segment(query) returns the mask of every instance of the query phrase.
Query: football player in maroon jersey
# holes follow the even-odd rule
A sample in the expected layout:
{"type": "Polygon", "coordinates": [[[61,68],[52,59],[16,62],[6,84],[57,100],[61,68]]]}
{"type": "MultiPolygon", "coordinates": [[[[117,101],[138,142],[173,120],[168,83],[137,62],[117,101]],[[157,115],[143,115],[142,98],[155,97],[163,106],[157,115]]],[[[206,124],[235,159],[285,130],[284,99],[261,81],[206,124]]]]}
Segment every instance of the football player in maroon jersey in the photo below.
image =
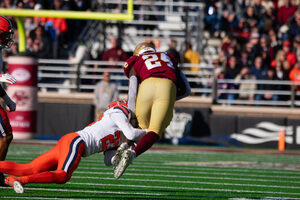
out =
{"type": "MultiPolygon", "coordinates": [[[[1,161],[5,160],[9,145],[13,138],[11,125],[10,124],[6,111],[0,105],[0,161],[1,161]]],[[[10,21],[6,17],[0,16],[0,73],[2,72],[2,49],[5,48],[9,48],[13,42],[13,27],[10,21]]],[[[0,84],[0,98],[2,98],[7,106],[8,106],[10,111],[15,111],[16,107],[16,105],[14,101],[8,96],[0,84]]],[[[0,82],[5,82],[11,84],[15,84],[16,80],[12,75],[8,74],[0,74],[0,78],[0,82]]],[[[4,177],[2,173],[0,173],[0,185],[4,185],[4,177]]]]}
{"type": "Polygon", "coordinates": [[[114,175],[117,180],[123,173],[132,160],[147,150],[162,137],[165,129],[169,124],[172,119],[175,101],[190,95],[190,86],[184,74],[177,68],[177,60],[170,54],[163,52],[157,52],[151,44],[143,42],[138,45],[134,51],[134,55],[125,62],[124,67],[124,71],[129,80],[128,105],[131,110],[136,113],[137,118],[140,128],[148,130],[146,135],[142,137],[133,150],[129,149],[122,152],[122,155],[120,160],[115,168],[114,175]],[[140,84],[137,92],[138,83],[140,84]]]}

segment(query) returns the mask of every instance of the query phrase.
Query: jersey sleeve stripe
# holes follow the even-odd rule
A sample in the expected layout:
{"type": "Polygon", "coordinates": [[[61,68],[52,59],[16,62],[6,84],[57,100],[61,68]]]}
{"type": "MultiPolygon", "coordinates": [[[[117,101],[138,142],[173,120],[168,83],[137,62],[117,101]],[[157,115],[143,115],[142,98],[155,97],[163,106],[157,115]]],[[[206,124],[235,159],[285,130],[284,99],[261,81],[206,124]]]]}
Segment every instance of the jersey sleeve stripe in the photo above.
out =
{"type": "Polygon", "coordinates": [[[129,111],[126,107],[122,106],[117,106],[115,107],[114,108],[114,109],[118,109],[122,111],[128,119],[129,117],[129,111]]]}

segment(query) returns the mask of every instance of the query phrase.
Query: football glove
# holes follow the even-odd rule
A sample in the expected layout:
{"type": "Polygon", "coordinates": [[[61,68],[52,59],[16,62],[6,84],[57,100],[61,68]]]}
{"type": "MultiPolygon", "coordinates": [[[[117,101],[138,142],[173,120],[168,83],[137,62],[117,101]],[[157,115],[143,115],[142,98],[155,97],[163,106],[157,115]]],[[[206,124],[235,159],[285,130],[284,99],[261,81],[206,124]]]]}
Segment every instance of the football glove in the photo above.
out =
{"type": "Polygon", "coordinates": [[[14,84],[16,81],[15,77],[11,76],[13,75],[7,74],[0,74],[0,82],[5,82],[10,84],[14,84]]]}
{"type": "Polygon", "coordinates": [[[5,103],[9,108],[9,111],[12,112],[16,110],[16,103],[7,95],[6,95],[2,97],[5,103]]]}

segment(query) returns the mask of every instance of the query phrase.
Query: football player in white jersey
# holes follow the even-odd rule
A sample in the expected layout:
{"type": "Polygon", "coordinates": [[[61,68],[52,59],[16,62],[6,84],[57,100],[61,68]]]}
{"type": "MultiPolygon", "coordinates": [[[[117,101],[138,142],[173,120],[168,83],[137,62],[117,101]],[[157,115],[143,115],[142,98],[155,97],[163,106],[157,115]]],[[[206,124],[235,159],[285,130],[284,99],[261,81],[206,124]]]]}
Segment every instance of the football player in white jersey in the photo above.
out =
{"type": "MultiPolygon", "coordinates": [[[[62,184],[67,182],[71,178],[72,174],[79,164],[82,156],[83,157],[89,156],[93,154],[113,149],[121,144],[128,139],[137,142],[140,138],[146,134],[146,130],[135,128],[130,124],[130,120],[133,119],[132,114],[128,108],[127,103],[117,101],[110,104],[110,108],[100,117],[98,121],[94,122],[88,126],[81,130],[76,132],[67,134],[60,139],[54,148],[36,158],[32,162],[24,164],[17,163],[10,161],[0,161],[0,172],[12,175],[5,179],[5,183],[13,188],[18,193],[23,193],[24,191],[23,185],[30,183],[53,183],[62,184]],[[52,171],[56,169],[53,173],[52,171]]],[[[112,162],[117,162],[112,151],[105,155],[105,164],[110,166],[112,162]]]]}
{"type": "MultiPolygon", "coordinates": [[[[13,138],[11,126],[6,112],[5,109],[0,106],[0,161],[1,161],[5,160],[9,145],[13,138]]],[[[13,27],[11,23],[6,17],[0,16],[0,73],[2,72],[2,49],[5,48],[9,48],[13,42],[13,27]]],[[[7,106],[8,106],[10,111],[15,111],[16,107],[16,105],[14,101],[8,96],[2,86],[0,84],[0,98],[2,98],[7,106]]],[[[4,82],[6,83],[13,84],[17,81],[16,80],[12,75],[8,74],[0,74],[0,78],[0,82],[4,82]]],[[[0,173],[0,185],[4,185],[4,177],[2,173],[0,173]]]]}

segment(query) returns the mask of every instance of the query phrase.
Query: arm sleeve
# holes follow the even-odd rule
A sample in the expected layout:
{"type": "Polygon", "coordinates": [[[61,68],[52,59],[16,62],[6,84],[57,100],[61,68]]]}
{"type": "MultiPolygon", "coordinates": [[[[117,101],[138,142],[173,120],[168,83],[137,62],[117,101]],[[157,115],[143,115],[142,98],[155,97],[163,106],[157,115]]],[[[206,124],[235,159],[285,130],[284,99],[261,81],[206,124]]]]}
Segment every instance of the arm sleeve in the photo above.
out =
{"type": "Polygon", "coordinates": [[[134,140],[134,141],[138,139],[142,136],[146,134],[146,132],[145,130],[133,128],[132,126],[126,118],[124,114],[120,112],[112,112],[114,113],[110,113],[110,117],[114,123],[118,126],[123,133],[126,138],[130,140],[134,140]]]}
{"type": "Polygon", "coordinates": [[[0,97],[2,98],[6,95],[7,95],[5,91],[1,85],[0,83],[0,97]]]}
{"type": "Polygon", "coordinates": [[[136,102],[137,91],[138,81],[136,76],[132,76],[129,78],[129,82],[128,99],[128,108],[133,112],[135,112],[135,108],[136,102]]]}
{"type": "Polygon", "coordinates": [[[177,89],[176,100],[179,100],[190,95],[191,91],[191,89],[186,77],[183,73],[183,72],[179,70],[178,72],[177,81],[177,89]]]}

